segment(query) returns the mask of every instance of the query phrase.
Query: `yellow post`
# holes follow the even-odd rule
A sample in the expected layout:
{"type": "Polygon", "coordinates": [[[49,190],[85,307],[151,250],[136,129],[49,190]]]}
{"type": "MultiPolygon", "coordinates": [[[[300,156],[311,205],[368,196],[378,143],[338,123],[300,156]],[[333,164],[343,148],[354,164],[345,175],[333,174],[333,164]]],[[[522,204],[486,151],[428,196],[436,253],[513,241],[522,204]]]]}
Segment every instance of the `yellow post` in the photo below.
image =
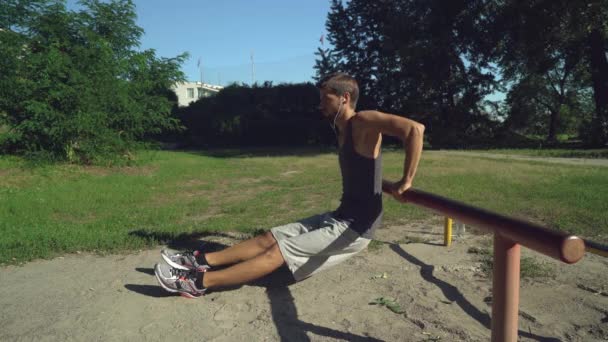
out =
{"type": "Polygon", "coordinates": [[[444,244],[447,248],[451,245],[452,235],[452,219],[447,217],[445,217],[444,232],[444,244]]]}

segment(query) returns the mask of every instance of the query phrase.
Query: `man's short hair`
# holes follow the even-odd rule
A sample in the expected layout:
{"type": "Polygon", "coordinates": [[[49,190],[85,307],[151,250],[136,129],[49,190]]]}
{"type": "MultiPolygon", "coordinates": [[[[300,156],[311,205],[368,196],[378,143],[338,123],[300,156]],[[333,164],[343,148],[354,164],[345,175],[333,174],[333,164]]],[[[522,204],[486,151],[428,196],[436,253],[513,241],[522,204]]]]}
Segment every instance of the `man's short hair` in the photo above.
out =
{"type": "Polygon", "coordinates": [[[322,78],[319,82],[319,89],[327,89],[336,95],[341,96],[345,93],[350,93],[350,103],[352,108],[355,109],[356,107],[359,95],[359,88],[358,83],[355,78],[345,73],[340,72],[336,72],[328,75],[322,78]]]}

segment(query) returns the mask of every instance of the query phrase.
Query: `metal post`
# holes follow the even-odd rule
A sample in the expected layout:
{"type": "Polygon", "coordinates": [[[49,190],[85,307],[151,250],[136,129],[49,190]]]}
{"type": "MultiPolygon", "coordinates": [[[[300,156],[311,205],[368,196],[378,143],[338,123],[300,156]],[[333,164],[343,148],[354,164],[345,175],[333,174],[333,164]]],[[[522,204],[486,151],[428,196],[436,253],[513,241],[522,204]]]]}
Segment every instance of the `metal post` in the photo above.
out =
{"type": "Polygon", "coordinates": [[[492,315],[491,325],[492,331],[491,342],[516,342],[518,335],[518,313],[520,278],[520,245],[502,236],[498,233],[494,233],[494,259],[493,272],[492,315]]]}
{"type": "Polygon", "coordinates": [[[254,58],[254,52],[255,51],[251,50],[251,74],[252,82],[251,84],[252,88],[255,82],[255,75],[254,58]]]}
{"type": "Polygon", "coordinates": [[[444,230],[444,246],[448,247],[451,245],[452,235],[452,219],[447,217],[445,217],[444,230]]]}

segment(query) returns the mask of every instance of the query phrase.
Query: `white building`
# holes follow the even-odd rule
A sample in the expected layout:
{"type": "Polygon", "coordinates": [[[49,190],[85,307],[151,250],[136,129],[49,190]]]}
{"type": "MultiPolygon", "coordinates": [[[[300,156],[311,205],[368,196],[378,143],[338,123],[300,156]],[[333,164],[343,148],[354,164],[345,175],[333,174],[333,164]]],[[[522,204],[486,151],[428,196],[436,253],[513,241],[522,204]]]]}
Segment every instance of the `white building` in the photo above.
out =
{"type": "Polygon", "coordinates": [[[205,83],[197,82],[185,82],[181,83],[177,83],[173,88],[173,89],[177,96],[178,100],[178,106],[182,107],[186,106],[202,97],[208,97],[214,95],[220,91],[224,87],[217,85],[213,85],[205,83]]]}

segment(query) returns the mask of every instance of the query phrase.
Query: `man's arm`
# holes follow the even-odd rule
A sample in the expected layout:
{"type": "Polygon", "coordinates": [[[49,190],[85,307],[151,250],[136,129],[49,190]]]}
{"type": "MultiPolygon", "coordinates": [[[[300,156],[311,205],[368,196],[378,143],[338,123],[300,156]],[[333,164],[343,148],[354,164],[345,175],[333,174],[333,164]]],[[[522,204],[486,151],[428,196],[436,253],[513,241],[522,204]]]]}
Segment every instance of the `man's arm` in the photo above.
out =
{"type": "Polygon", "coordinates": [[[400,116],[374,111],[363,111],[358,113],[360,117],[365,124],[366,130],[371,130],[372,134],[380,133],[396,137],[402,140],[404,144],[405,154],[404,170],[402,179],[393,185],[393,194],[398,199],[402,198],[399,195],[411,187],[413,182],[421,155],[423,146],[424,125],[415,121],[400,116]]]}

